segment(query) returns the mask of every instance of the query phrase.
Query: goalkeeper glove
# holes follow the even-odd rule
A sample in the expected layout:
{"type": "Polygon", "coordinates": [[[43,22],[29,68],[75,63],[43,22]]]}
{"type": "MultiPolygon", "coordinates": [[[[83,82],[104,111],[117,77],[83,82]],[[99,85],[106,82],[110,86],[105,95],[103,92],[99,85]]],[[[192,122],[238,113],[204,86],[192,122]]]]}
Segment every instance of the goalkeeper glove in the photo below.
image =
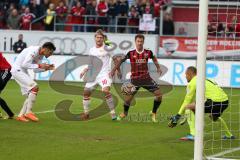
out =
{"type": "Polygon", "coordinates": [[[107,46],[111,46],[112,44],[112,42],[108,40],[107,35],[104,35],[104,44],[107,46]]]}
{"type": "Polygon", "coordinates": [[[106,39],[104,42],[105,45],[110,46],[111,46],[112,42],[106,39]]]}
{"type": "Polygon", "coordinates": [[[171,117],[170,119],[170,123],[169,121],[168,126],[172,128],[176,126],[179,119],[180,119],[181,115],[180,114],[176,114],[176,115],[171,117]]]}

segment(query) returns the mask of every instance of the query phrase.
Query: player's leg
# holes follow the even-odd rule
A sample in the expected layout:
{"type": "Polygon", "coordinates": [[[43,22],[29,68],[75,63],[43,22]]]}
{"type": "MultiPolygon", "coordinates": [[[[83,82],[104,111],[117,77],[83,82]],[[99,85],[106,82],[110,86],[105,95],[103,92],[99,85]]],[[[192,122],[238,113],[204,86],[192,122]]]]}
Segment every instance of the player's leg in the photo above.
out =
{"type": "Polygon", "coordinates": [[[89,113],[90,99],[91,94],[92,90],[90,88],[86,88],[85,86],[83,94],[83,101],[82,102],[83,106],[84,114],[82,118],[85,120],[89,119],[89,113]]]}
{"type": "Polygon", "coordinates": [[[92,82],[87,82],[84,89],[83,96],[83,101],[82,101],[84,113],[79,117],[83,120],[87,120],[91,117],[89,117],[90,104],[91,94],[93,89],[94,91],[95,86],[97,85],[97,81],[96,80],[92,82]]]}
{"type": "Polygon", "coordinates": [[[162,101],[162,94],[160,90],[161,89],[158,89],[153,92],[155,97],[154,99],[152,111],[152,120],[153,122],[157,122],[156,117],[158,109],[162,101]]]}
{"type": "Polygon", "coordinates": [[[102,90],[103,94],[104,92],[106,102],[110,110],[110,113],[112,120],[116,120],[117,119],[115,111],[115,105],[110,91],[110,87],[112,83],[112,79],[108,76],[108,74],[104,76],[101,76],[101,77],[97,79],[98,84],[101,86],[102,90]]]}
{"type": "MultiPolygon", "coordinates": [[[[26,98],[20,111],[17,117],[17,120],[22,121],[22,120],[25,121],[29,121],[24,117],[26,116],[24,116],[27,110],[27,107],[28,99],[26,98]]],[[[27,95],[26,96],[27,98],[27,95]]]]}
{"type": "Polygon", "coordinates": [[[118,118],[120,119],[118,120],[120,120],[126,117],[128,114],[129,109],[131,105],[131,103],[133,99],[135,94],[131,95],[126,95],[124,98],[124,106],[123,104],[124,109],[123,113],[120,114],[118,118]]]}
{"type": "Polygon", "coordinates": [[[231,132],[230,131],[225,121],[221,116],[220,118],[219,116],[218,121],[220,121],[221,125],[222,125],[225,132],[225,136],[223,136],[223,139],[235,139],[235,138],[231,132]]]}
{"type": "Polygon", "coordinates": [[[142,87],[148,90],[148,91],[153,93],[155,97],[153,103],[153,107],[151,112],[152,120],[153,122],[157,122],[156,116],[157,114],[157,112],[161,104],[162,100],[162,94],[158,84],[151,78],[149,76],[149,78],[143,81],[142,83],[142,87]]]}
{"type": "MultiPolygon", "coordinates": [[[[192,103],[187,105],[186,108],[185,113],[186,119],[189,125],[190,130],[190,134],[194,136],[195,136],[195,109],[196,103],[194,102],[192,103]]],[[[180,122],[181,126],[183,122],[180,122]]]]}
{"type": "Polygon", "coordinates": [[[36,97],[38,90],[37,83],[31,79],[31,77],[26,73],[22,71],[15,71],[17,72],[12,72],[12,75],[16,82],[20,85],[21,89],[22,95],[25,95],[27,97],[24,102],[21,110],[17,118],[16,118],[18,121],[27,122],[28,120],[29,119],[33,121],[38,121],[38,119],[31,110],[32,110],[33,105],[36,99],[36,97]]]}
{"type": "Polygon", "coordinates": [[[27,99],[25,108],[26,106],[26,111],[24,116],[28,119],[30,119],[30,120],[35,122],[39,121],[39,120],[32,111],[33,106],[36,100],[37,95],[39,90],[38,86],[36,86],[32,88],[29,93],[27,99]]]}
{"type": "Polygon", "coordinates": [[[235,138],[231,132],[230,131],[225,121],[221,116],[221,115],[228,106],[228,101],[223,101],[225,102],[212,102],[212,106],[211,110],[210,117],[214,122],[220,122],[222,127],[223,127],[224,132],[225,130],[225,136],[224,134],[223,139],[235,139],[235,138]]]}
{"type": "Polygon", "coordinates": [[[14,116],[14,114],[9,107],[5,100],[0,97],[0,105],[3,109],[8,115],[8,119],[12,119],[14,116]]]}
{"type": "MultiPolygon", "coordinates": [[[[1,71],[0,74],[0,94],[3,91],[7,83],[10,79],[12,75],[11,75],[10,71],[6,70],[7,71],[1,71]]],[[[0,97],[0,105],[3,109],[8,115],[8,118],[11,119],[14,117],[14,114],[9,107],[4,99],[0,97]]]]}
{"type": "Polygon", "coordinates": [[[186,116],[187,116],[187,120],[190,130],[190,134],[193,136],[195,136],[195,113],[191,110],[187,109],[185,112],[186,116]]]}
{"type": "Polygon", "coordinates": [[[102,87],[102,92],[103,92],[105,96],[106,102],[110,110],[110,113],[112,120],[116,120],[117,118],[115,110],[115,107],[114,102],[112,96],[110,92],[110,88],[111,87],[107,86],[103,88],[102,87]]]}
{"type": "Polygon", "coordinates": [[[190,134],[189,134],[184,137],[180,138],[180,140],[186,140],[184,141],[189,140],[194,140],[195,132],[195,113],[191,110],[190,109],[186,109],[185,111],[185,115],[189,126],[190,132],[190,134]]]}
{"type": "Polygon", "coordinates": [[[138,91],[140,89],[141,85],[138,80],[132,79],[131,80],[132,85],[136,86],[135,87],[136,91],[131,94],[127,95],[124,96],[124,103],[123,108],[124,106],[124,112],[119,115],[119,119],[121,119],[125,118],[128,114],[129,109],[131,105],[132,100],[133,100],[135,95],[138,91]]]}

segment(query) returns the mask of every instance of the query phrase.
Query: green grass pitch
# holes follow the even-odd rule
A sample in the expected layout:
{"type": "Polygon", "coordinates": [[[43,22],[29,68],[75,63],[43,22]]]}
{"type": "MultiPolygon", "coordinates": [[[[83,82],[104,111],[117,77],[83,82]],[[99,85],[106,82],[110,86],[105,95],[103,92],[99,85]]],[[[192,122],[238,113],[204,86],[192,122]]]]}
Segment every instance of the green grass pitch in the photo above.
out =
{"type": "MultiPolygon", "coordinates": [[[[172,129],[167,127],[167,121],[165,116],[177,113],[185,94],[185,87],[174,87],[172,91],[163,97],[163,102],[159,110],[162,116],[159,123],[154,124],[148,121],[140,121],[132,119],[119,122],[115,122],[111,121],[110,116],[107,114],[97,119],[85,122],[80,121],[76,122],[63,121],[57,118],[53,110],[58,102],[64,99],[69,99],[74,101],[71,108],[72,113],[80,113],[82,110],[82,96],[67,95],[56,92],[50,88],[47,82],[38,82],[40,87],[40,91],[33,109],[34,112],[50,111],[50,112],[37,114],[41,121],[38,123],[21,123],[14,120],[0,120],[0,160],[42,160],[46,159],[57,160],[71,160],[75,159],[94,160],[157,160],[161,159],[168,160],[189,160],[193,158],[193,142],[181,142],[178,139],[188,133],[188,126],[186,125],[177,127],[172,129]]],[[[10,81],[1,96],[6,100],[15,113],[18,113],[24,100],[24,96],[21,96],[19,87],[14,81],[10,81]]],[[[232,97],[232,105],[238,104],[238,106],[229,108],[224,117],[229,123],[229,118],[239,122],[239,115],[233,114],[229,117],[230,113],[239,113],[239,89],[230,90],[226,88],[227,94],[238,95],[232,97]]],[[[141,113],[146,115],[152,108],[153,98],[145,98],[137,100],[137,104],[129,110],[129,114],[141,113]]],[[[240,144],[238,140],[234,142],[229,142],[216,141],[216,146],[220,145],[227,147],[240,144]]],[[[209,154],[221,151],[217,149],[211,149],[212,145],[211,141],[205,144],[209,154]]],[[[232,127],[238,139],[239,123],[232,123],[232,127]]],[[[117,111],[119,114],[122,110],[122,100],[117,105],[117,111]]],[[[206,129],[211,128],[211,123],[207,120],[206,129]]],[[[91,105],[96,105],[99,100],[93,99],[91,105]]],[[[212,134],[206,134],[207,139],[212,139],[212,134]]],[[[220,130],[220,126],[215,125],[215,130],[220,130]]],[[[83,85],[79,83],[74,83],[74,85],[83,85]]],[[[113,89],[113,94],[117,94],[113,89]]],[[[214,135],[218,136],[218,132],[214,135]]]]}

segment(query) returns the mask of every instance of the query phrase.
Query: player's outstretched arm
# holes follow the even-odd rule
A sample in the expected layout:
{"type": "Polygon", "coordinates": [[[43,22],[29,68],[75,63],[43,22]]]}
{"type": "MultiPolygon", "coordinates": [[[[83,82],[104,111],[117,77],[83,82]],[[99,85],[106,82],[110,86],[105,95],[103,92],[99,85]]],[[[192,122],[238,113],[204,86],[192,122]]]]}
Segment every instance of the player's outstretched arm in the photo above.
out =
{"type": "Polygon", "coordinates": [[[111,70],[110,75],[112,78],[115,74],[116,70],[120,68],[121,64],[126,61],[127,57],[126,55],[124,58],[123,58],[119,61],[117,60],[115,65],[113,69],[111,70]]]}
{"type": "Polygon", "coordinates": [[[43,64],[38,64],[40,70],[41,69],[44,71],[50,70],[54,70],[55,68],[54,64],[50,64],[42,63],[43,64]]]}
{"type": "Polygon", "coordinates": [[[34,68],[33,71],[36,73],[43,72],[49,70],[54,70],[55,68],[54,64],[50,64],[42,63],[43,64],[38,64],[38,68],[34,68]]]}
{"type": "MultiPolygon", "coordinates": [[[[117,65],[118,62],[121,61],[121,57],[117,56],[113,56],[115,57],[112,57],[114,64],[115,65],[117,65]]],[[[120,67],[118,67],[117,70],[117,75],[120,80],[122,77],[122,75],[120,67]]]]}
{"type": "Polygon", "coordinates": [[[84,68],[82,72],[80,74],[80,78],[84,78],[83,77],[87,72],[89,69],[87,66],[86,68],[84,68]]]}
{"type": "Polygon", "coordinates": [[[168,126],[172,128],[176,126],[178,121],[181,117],[181,115],[183,115],[185,111],[187,105],[188,107],[189,103],[190,105],[195,95],[196,90],[196,86],[195,82],[192,83],[190,82],[187,87],[187,92],[185,96],[185,98],[179,110],[178,114],[175,114],[177,115],[171,117],[169,122],[168,125],[168,126]]]}

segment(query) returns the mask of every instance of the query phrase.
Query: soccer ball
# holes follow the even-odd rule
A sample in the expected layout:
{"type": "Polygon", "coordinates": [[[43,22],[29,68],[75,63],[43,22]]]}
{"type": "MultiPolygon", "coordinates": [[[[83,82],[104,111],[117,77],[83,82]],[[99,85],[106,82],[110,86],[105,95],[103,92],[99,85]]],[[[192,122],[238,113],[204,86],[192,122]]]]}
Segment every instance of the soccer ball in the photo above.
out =
{"type": "Polygon", "coordinates": [[[123,83],[123,85],[121,87],[121,91],[123,95],[131,95],[135,93],[136,92],[136,88],[133,84],[129,82],[127,82],[123,83]]]}

